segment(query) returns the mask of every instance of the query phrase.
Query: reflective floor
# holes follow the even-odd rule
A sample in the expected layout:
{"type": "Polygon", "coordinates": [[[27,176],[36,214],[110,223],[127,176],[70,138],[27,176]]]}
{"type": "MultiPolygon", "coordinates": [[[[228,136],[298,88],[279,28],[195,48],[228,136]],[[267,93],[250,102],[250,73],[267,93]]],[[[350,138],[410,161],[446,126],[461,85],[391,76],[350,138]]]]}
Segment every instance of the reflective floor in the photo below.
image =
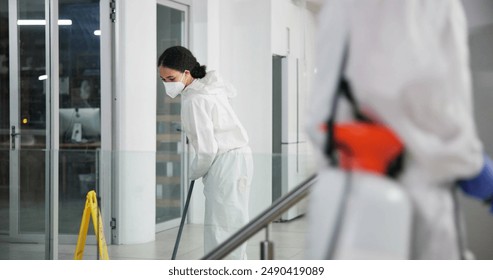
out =
{"type": "MultiPolygon", "coordinates": [[[[113,260],[167,260],[171,259],[178,228],[174,228],[156,234],[156,241],[137,245],[114,245],[108,246],[109,257],[113,260]]],[[[306,219],[303,217],[289,222],[277,223],[272,224],[270,236],[274,244],[274,258],[281,260],[295,260],[304,258],[304,243],[306,224],[306,219]]],[[[177,255],[177,259],[182,260],[188,260],[199,259],[204,256],[203,247],[203,226],[191,224],[185,226],[177,255]]],[[[247,249],[248,259],[255,260],[260,259],[260,241],[265,240],[265,231],[261,231],[251,239],[248,243],[247,249]]],[[[59,259],[73,259],[73,255],[75,246],[71,245],[60,245],[59,259]]],[[[84,259],[95,260],[97,254],[95,245],[87,245],[84,254],[84,259]]],[[[20,254],[26,253],[27,248],[34,245],[23,245],[18,247],[20,254]]]]}

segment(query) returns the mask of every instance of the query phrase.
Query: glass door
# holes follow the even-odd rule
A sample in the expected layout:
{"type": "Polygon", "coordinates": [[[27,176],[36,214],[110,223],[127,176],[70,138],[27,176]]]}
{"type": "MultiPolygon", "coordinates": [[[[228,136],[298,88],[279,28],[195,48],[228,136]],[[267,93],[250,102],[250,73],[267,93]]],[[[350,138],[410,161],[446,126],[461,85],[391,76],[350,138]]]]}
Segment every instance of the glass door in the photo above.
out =
{"type": "MultiPolygon", "coordinates": [[[[164,230],[177,225],[181,216],[183,191],[187,183],[186,174],[186,155],[185,151],[184,137],[181,131],[181,98],[179,97],[172,99],[167,96],[160,78],[158,76],[157,83],[157,120],[156,131],[157,135],[156,178],[156,227],[157,231],[164,230]]],[[[188,47],[188,6],[170,1],[162,0],[158,0],[157,11],[157,51],[156,60],[166,48],[178,45],[188,47]]]]}
{"type": "Polygon", "coordinates": [[[0,0],[1,34],[0,41],[2,52],[0,56],[1,63],[0,72],[0,100],[1,149],[0,168],[1,215],[0,226],[0,259],[44,259],[48,250],[45,245],[49,225],[48,183],[47,170],[49,159],[47,152],[49,145],[47,130],[47,89],[46,85],[47,69],[47,54],[46,50],[47,34],[46,21],[47,15],[44,1],[28,0],[0,0]]]}
{"type": "MultiPolygon", "coordinates": [[[[101,153],[101,98],[102,94],[101,77],[101,47],[100,0],[58,0],[59,14],[59,23],[68,23],[59,25],[59,131],[58,135],[59,139],[59,213],[60,219],[59,230],[61,243],[75,244],[85,203],[87,193],[92,190],[96,191],[97,196],[101,197],[101,187],[98,180],[101,176],[99,168],[100,159],[105,157],[101,153]]],[[[92,228],[88,233],[93,243],[93,232],[92,228]]],[[[105,92],[107,96],[111,96],[111,92],[105,92]]]]}
{"type": "MultiPolygon", "coordinates": [[[[25,259],[72,258],[87,192],[94,189],[101,198],[106,237],[110,241],[110,190],[111,134],[111,114],[108,114],[111,101],[111,62],[109,0],[0,0],[0,259],[25,259]],[[65,249],[59,256],[58,249],[60,244],[70,246],[65,249]],[[101,17],[100,8],[105,6],[108,13],[101,17]],[[107,117],[102,121],[101,112],[102,106],[107,117]],[[102,124],[108,128],[102,135],[101,130],[102,124]],[[100,18],[105,18],[104,25],[100,25],[100,18]],[[101,52],[106,54],[102,60],[101,52]]],[[[94,236],[89,236],[88,243],[95,243],[94,236]]],[[[89,235],[95,232],[90,228],[89,235]]]]}
{"type": "MultiPolygon", "coordinates": [[[[57,0],[58,14],[58,53],[59,57],[58,82],[58,104],[56,114],[59,120],[55,136],[59,142],[58,159],[58,174],[59,244],[60,248],[58,258],[63,259],[72,259],[75,249],[86,198],[88,192],[95,190],[101,210],[105,239],[109,245],[111,241],[111,162],[112,158],[111,145],[111,104],[112,100],[111,81],[111,59],[112,55],[111,44],[110,0],[57,0]]],[[[86,241],[87,245],[96,245],[96,240],[92,224],[90,222],[86,241]]],[[[96,258],[96,254],[88,254],[85,258],[96,258]]]]}

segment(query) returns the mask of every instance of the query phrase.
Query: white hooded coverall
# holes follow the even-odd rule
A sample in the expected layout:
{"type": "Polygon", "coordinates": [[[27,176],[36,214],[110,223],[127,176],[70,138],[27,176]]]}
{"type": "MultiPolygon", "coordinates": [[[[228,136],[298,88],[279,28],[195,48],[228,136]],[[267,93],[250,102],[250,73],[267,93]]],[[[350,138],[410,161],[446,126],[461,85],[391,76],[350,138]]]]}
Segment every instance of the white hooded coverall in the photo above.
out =
{"type": "Polygon", "coordinates": [[[468,49],[467,27],[464,12],[459,0],[408,0],[404,1],[386,0],[327,0],[319,16],[319,26],[317,48],[317,72],[307,120],[307,131],[318,152],[322,154],[325,135],[319,128],[328,119],[331,102],[340,78],[340,72],[345,50],[347,47],[347,59],[344,72],[363,111],[390,126],[399,136],[406,146],[406,159],[404,173],[399,177],[399,181],[411,199],[414,209],[414,220],[413,245],[411,259],[456,259],[460,257],[459,234],[456,224],[454,199],[452,193],[455,181],[461,178],[469,178],[479,173],[483,163],[482,145],[477,135],[472,113],[472,91],[468,49]]]}
{"type": "MultiPolygon", "coordinates": [[[[181,115],[183,129],[189,140],[192,157],[190,165],[190,179],[195,180],[202,177],[204,185],[205,205],[204,230],[204,247],[205,253],[209,252],[249,222],[248,208],[250,187],[253,174],[253,162],[247,134],[229,103],[229,98],[236,96],[236,90],[219,76],[215,71],[209,71],[204,78],[194,80],[182,93],[182,110],[181,115]]],[[[243,244],[240,248],[231,253],[227,258],[236,259],[246,259],[246,244],[243,244]]]]}

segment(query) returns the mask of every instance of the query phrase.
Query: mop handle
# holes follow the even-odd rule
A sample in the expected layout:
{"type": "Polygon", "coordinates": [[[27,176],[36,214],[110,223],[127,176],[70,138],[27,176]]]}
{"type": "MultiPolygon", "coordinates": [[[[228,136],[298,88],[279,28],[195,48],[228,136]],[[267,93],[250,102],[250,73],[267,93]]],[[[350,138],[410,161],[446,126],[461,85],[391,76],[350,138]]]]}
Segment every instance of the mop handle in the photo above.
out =
{"type": "Polygon", "coordinates": [[[176,255],[178,250],[179,243],[180,241],[183,228],[189,205],[195,181],[193,179],[190,184],[190,186],[187,197],[182,216],[178,233],[173,252],[172,257],[171,259],[174,260],[176,259],[176,255]]]}

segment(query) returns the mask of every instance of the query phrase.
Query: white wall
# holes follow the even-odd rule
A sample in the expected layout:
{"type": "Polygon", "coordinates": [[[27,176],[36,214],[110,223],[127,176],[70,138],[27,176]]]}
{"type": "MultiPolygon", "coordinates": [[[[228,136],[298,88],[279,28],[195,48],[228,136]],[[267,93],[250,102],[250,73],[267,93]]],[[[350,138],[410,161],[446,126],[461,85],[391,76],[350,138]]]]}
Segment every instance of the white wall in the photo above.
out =
{"type": "MultiPolygon", "coordinates": [[[[299,109],[299,116],[297,119],[295,114],[289,114],[285,117],[288,124],[287,134],[283,137],[283,141],[290,142],[299,141],[306,144],[307,139],[304,127],[307,103],[307,100],[312,88],[314,73],[315,32],[316,28],[316,16],[303,1],[279,0],[272,0],[271,34],[272,49],[272,53],[277,55],[284,56],[288,59],[289,68],[289,89],[290,99],[289,112],[299,109]],[[297,91],[296,74],[295,68],[297,59],[299,66],[299,98],[297,101],[293,93],[297,91]]],[[[303,147],[303,153],[309,153],[308,147],[303,147]]]]}
{"type": "Polygon", "coordinates": [[[238,97],[233,100],[232,104],[249,134],[250,142],[254,155],[254,176],[251,189],[250,204],[250,214],[252,219],[271,204],[271,163],[272,141],[272,78],[271,43],[270,20],[271,14],[269,1],[262,0],[238,1],[222,0],[220,10],[220,48],[218,54],[220,58],[220,70],[226,78],[230,80],[236,87],[238,91],[238,97]]]}
{"type": "MultiPolygon", "coordinates": [[[[314,173],[316,169],[311,147],[306,136],[304,124],[308,97],[312,87],[314,70],[314,35],[316,27],[315,15],[304,1],[278,0],[271,0],[272,14],[271,20],[272,26],[272,54],[285,56],[285,76],[284,81],[287,85],[283,91],[282,140],[282,194],[284,195],[314,173]]],[[[290,209],[282,218],[288,220],[305,213],[300,204],[290,209]]]]}
{"type": "Polygon", "coordinates": [[[145,243],[155,239],[155,190],[156,112],[156,0],[119,0],[117,4],[117,18],[115,26],[115,35],[116,45],[115,56],[116,72],[114,110],[115,189],[116,195],[116,212],[118,237],[117,244],[145,243]]]}
{"type": "MultiPolygon", "coordinates": [[[[211,22],[209,18],[215,19],[217,16],[219,8],[219,0],[193,0],[192,2],[190,19],[191,23],[191,32],[190,49],[201,65],[206,65],[208,70],[217,69],[218,64],[217,59],[214,62],[209,53],[214,51],[214,50],[218,44],[218,35],[219,31],[218,26],[219,22],[218,20],[211,22]],[[212,34],[215,34],[214,41],[210,39],[212,34]]],[[[201,178],[195,182],[193,193],[190,204],[187,217],[189,223],[199,224],[203,224],[204,220],[204,212],[205,204],[203,192],[204,187],[201,178]]]]}
{"type": "MultiPolygon", "coordinates": [[[[206,64],[210,70],[218,70],[223,77],[231,82],[238,89],[238,96],[232,100],[232,106],[249,134],[250,142],[254,155],[254,179],[252,185],[250,204],[250,216],[254,217],[268,206],[271,202],[271,167],[272,133],[271,70],[270,9],[270,1],[262,0],[241,1],[219,0],[195,0],[193,4],[194,16],[192,23],[193,32],[192,43],[192,51],[202,64],[206,64]],[[204,36],[200,32],[204,32],[204,25],[208,36],[204,36]],[[202,19],[206,19],[205,25],[202,19]]],[[[203,185],[197,181],[190,211],[190,222],[195,223],[203,223],[203,185]]]]}

